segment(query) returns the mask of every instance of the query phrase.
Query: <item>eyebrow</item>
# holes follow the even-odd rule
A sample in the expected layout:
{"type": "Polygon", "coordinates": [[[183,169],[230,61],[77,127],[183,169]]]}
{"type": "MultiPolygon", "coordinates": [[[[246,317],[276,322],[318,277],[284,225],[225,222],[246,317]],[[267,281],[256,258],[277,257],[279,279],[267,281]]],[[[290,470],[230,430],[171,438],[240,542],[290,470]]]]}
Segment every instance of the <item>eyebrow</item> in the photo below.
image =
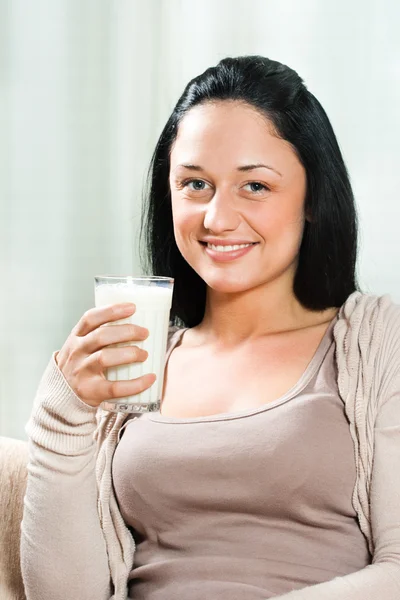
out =
{"type": "MultiPolygon", "coordinates": [[[[250,164],[237,167],[237,170],[241,172],[245,172],[253,170],[259,168],[265,168],[274,172],[282,177],[282,174],[274,168],[270,166],[266,165],[262,163],[253,163],[255,164],[250,164]]],[[[176,167],[182,167],[187,169],[196,171],[203,172],[204,170],[200,165],[188,164],[181,164],[176,167]]]]}

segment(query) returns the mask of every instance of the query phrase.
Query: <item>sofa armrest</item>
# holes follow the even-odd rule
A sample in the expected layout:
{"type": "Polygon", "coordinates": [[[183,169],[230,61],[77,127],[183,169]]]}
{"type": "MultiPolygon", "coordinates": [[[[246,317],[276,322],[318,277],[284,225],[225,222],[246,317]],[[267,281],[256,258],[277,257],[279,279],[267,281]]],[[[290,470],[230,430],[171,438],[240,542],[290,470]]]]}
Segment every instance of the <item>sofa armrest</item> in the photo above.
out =
{"type": "Polygon", "coordinates": [[[20,529],[23,513],[23,505],[27,479],[28,443],[23,441],[5,437],[0,437],[0,596],[1,600],[26,600],[20,566],[20,529]]]}

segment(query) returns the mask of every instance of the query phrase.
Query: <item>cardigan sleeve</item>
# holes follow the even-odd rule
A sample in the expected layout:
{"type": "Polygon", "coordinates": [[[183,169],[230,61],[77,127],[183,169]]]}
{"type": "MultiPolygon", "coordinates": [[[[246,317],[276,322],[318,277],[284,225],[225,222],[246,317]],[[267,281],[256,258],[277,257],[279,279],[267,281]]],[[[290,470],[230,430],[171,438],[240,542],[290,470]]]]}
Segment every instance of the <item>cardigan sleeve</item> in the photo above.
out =
{"type": "Polygon", "coordinates": [[[372,564],[357,572],[326,582],[290,592],[276,597],[283,600],[398,600],[400,596],[400,374],[394,380],[394,384],[384,403],[380,407],[375,424],[374,460],[372,470],[370,497],[371,525],[375,548],[372,564]]]}
{"type": "Polygon", "coordinates": [[[56,363],[54,353],[39,385],[31,416],[26,427],[29,438],[28,476],[21,527],[21,568],[27,600],[63,600],[75,598],[81,600],[108,600],[112,597],[107,551],[97,511],[97,487],[95,471],[96,447],[93,436],[96,426],[96,409],[81,401],[68,384],[56,363]]]}

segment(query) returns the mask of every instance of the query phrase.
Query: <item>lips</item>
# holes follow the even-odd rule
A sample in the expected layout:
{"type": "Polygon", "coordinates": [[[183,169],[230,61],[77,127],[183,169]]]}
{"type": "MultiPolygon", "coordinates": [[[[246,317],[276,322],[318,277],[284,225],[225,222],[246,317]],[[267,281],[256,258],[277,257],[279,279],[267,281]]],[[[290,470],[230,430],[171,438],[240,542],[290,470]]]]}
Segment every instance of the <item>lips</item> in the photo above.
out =
{"type": "Polygon", "coordinates": [[[247,247],[252,245],[252,243],[234,244],[228,244],[224,245],[220,244],[214,244],[208,243],[207,246],[210,249],[221,252],[228,252],[233,251],[240,250],[247,247]]]}
{"type": "Polygon", "coordinates": [[[249,253],[258,244],[253,242],[243,242],[235,244],[236,240],[232,241],[224,240],[225,242],[219,241],[218,245],[216,243],[217,248],[210,247],[207,242],[201,241],[203,247],[205,252],[213,261],[221,263],[233,261],[242,257],[249,253]],[[233,247],[235,246],[244,246],[234,249],[233,247]],[[227,249],[217,249],[219,246],[227,249]],[[228,251],[227,246],[231,247],[232,249],[228,251]]]}
{"type": "Polygon", "coordinates": [[[237,245],[252,244],[256,243],[251,240],[239,239],[223,239],[207,237],[200,240],[199,239],[200,243],[207,244],[211,244],[217,246],[223,246],[230,245],[232,246],[237,245]]]}

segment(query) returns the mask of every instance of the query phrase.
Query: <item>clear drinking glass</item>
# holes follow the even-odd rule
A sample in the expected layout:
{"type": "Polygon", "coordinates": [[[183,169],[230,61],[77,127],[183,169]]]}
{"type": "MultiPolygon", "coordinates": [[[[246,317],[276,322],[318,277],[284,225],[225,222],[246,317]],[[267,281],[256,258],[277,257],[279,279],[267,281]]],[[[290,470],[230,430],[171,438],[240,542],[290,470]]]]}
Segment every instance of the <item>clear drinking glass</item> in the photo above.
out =
{"type": "Polygon", "coordinates": [[[103,401],[100,407],[113,412],[146,412],[159,410],[163,386],[166,349],[174,280],[167,277],[146,276],[142,277],[104,275],[95,277],[95,307],[126,302],[133,302],[136,306],[136,312],[131,316],[105,325],[112,325],[120,323],[130,323],[146,327],[149,331],[149,335],[146,340],[138,342],[127,342],[114,345],[118,347],[135,345],[148,351],[148,357],[144,362],[111,367],[106,370],[106,376],[108,380],[113,381],[126,380],[136,378],[146,373],[156,373],[157,379],[152,386],[140,394],[111,400],[103,401]]]}

